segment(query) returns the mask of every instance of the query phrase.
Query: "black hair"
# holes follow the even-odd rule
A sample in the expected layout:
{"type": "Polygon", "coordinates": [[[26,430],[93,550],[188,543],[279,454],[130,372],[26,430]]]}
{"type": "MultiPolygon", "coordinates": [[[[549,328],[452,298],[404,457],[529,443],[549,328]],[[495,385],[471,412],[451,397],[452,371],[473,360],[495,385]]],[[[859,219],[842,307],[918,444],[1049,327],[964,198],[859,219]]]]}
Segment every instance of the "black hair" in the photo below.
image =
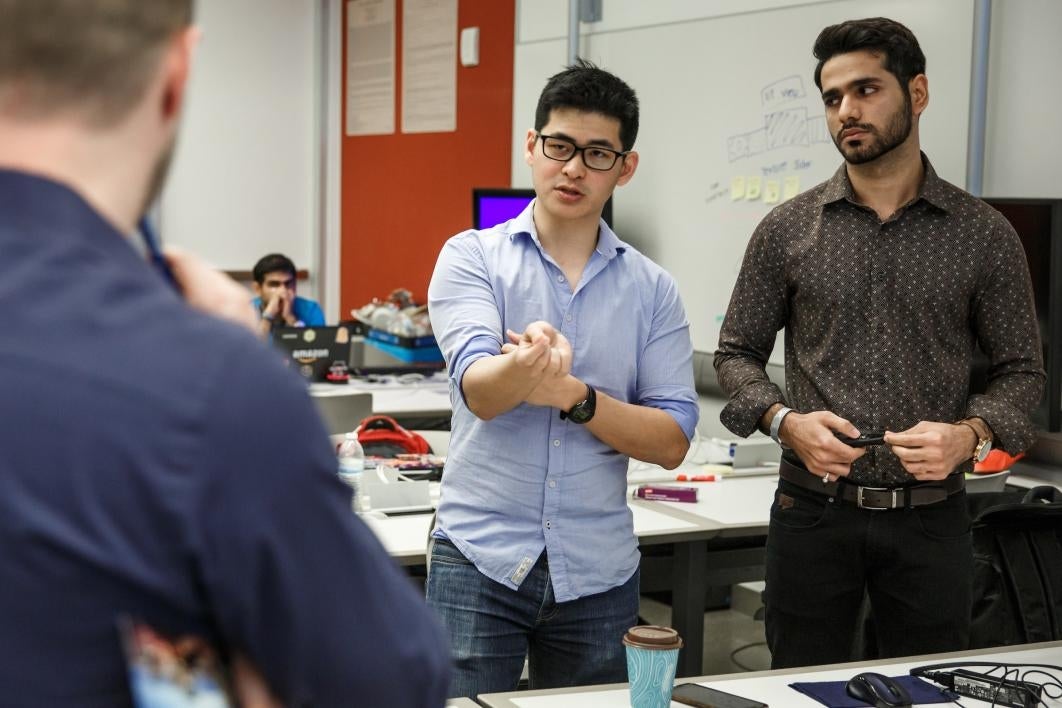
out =
{"type": "Polygon", "coordinates": [[[620,123],[620,140],[624,151],[632,149],[637,136],[639,120],[638,99],[629,85],[614,75],[583,59],[577,59],[576,63],[550,78],[539,97],[535,118],[535,130],[539,131],[548,123],[552,110],[568,108],[600,114],[617,119],[620,123]]]}
{"type": "Polygon", "coordinates": [[[263,256],[255,265],[252,272],[254,281],[260,285],[264,282],[265,276],[270,273],[277,272],[288,272],[292,277],[296,277],[296,269],[292,260],[284,255],[276,253],[263,256]]]}
{"type": "Polygon", "coordinates": [[[824,64],[835,55],[859,51],[866,51],[882,55],[884,68],[896,77],[902,89],[907,94],[909,81],[926,70],[926,59],[914,34],[903,24],[887,18],[878,17],[848,21],[827,27],[820,32],[814,44],[813,53],[818,60],[814,75],[816,85],[821,90],[821,72],[824,64]]]}

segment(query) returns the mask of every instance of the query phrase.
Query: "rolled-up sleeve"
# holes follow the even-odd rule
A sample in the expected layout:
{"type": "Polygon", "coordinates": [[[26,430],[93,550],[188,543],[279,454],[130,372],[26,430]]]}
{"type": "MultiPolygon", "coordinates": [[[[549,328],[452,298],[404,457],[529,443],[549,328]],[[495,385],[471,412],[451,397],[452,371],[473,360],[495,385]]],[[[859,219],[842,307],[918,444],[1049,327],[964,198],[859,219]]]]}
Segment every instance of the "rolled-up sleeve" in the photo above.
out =
{"type": "Polygon", "coordinates": [[[475,232],[465,232],[452,237],[444,246],[437,261],[428,292],[428,303],[432,327],[446,362],[450,379],[459,391],[464,373],[470,365],[479,359],[499,354],[502,346],[502,325],[497,301],[490,281],[483,254],[476,241],[475,232]]]}
{"type": "Polygon", "coordinates": [[[674,418],[689,440],[693,437],[699,418],[699,410],[693,378],[692,362],[693,350],[688,321],[678,290],[673,279],[664,273],[658,283],[656,305],[648,340],[640,355],[638,369],[638,399],[640,404],[665,411],[674,418]]]}

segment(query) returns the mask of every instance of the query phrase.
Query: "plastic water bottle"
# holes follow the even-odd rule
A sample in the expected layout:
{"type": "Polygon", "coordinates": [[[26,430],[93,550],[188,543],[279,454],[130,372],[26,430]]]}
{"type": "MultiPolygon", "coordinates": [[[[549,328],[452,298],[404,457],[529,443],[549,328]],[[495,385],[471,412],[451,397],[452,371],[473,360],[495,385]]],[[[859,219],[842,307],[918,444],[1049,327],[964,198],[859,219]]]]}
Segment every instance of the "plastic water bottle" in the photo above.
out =
{"type": "Polygon", "coordinates": [[[337,452],[338,472],[340,479],[349,485],[353,491],[353,505],[356,510],[365,510],[367,506],[366,501],[361,494],[361,483],[365,465],[365,458],[364,451],[358,439],[356,432],[350,432],[346,434],[337,452]]]}

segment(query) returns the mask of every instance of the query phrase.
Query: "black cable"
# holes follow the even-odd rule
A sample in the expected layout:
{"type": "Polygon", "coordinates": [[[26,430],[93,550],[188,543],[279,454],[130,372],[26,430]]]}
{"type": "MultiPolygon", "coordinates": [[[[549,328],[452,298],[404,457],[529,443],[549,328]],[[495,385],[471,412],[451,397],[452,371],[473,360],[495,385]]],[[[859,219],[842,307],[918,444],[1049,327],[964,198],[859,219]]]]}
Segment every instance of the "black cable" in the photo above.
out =
{"type": "Polygon", "coordinates": [[[766,641],[755,641],[738,647],[730,653],[730,661],[740,669],[749,672],[758,670],[740,663],[735,657],[736,654],[747,649],[759,646],[766,646],[766,641]]]}
{"type": "Polygon", "coordinates": [[[1056,677],[1048,672],[1042,671],[1038,669],[1027,670],[1022,676],[1021,680],[1027,680],[1026,677],[1033,675],[1041,675],[1046,677],[1050,680],[1041,682],[1029,681],[1033,683],[1037,683],[1044,688],[1044,693],[1048,698],[1055,699],[1062,698],[1062,682],[1056,677]],[[1058,691],[1057,693],[1052,693],[1048,688],[1054,689],[1058,691]]]}
{"type": "MultiPolygon", "coordinates": [[[[956,661],[925,665],[913,668],[908,671],[911,675],[928,678],[938,683],[947,684],[947,678],[942,683],[941,677],[931,678],[927,675],[936,670],[949,668],[980,667],[989,667],[985,675],[992,676],[994,672],[1002,672],[1002,676],[993,693],[992,706],[996,706],[996,699],[1003,687],[1003,682],[1007,681],[1012,677],[1017,680],[1024,681],[1024,676],[1031,674],[1040,674],[1049,677],[1052,681],[1043,683],[1032,681],[1028,682],[1038,685],[1048,698],[1057,698],[1045,689],[1049,687],[1057,687],[1062,695],[1062,684],[1057,676],[1043,669],[1062,672],[1062,667],[1055,665],[1032,663],[1014,662],[956,661]],[[1033,669],[1024,673],[1020,671],[1019,667],[1033,667],[1033,669]]],[[[1042,699],[1037,697],[1028,687],[1014,684],[1012,688],[1023,692],[1037,703],[1046,705],[1042,699]]]]}

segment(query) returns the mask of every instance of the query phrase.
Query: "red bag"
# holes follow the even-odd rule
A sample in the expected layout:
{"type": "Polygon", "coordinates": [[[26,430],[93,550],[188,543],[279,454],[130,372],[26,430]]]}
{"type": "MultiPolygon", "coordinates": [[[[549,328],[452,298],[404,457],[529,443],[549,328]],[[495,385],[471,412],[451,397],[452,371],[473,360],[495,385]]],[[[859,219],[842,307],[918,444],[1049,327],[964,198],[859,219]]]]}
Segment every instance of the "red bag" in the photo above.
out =
{"type": "Polygon", "coordinates": [[[384,415],[373,415],[362,420],[357,429],[357,434],[366,456],[373,456],[391,458],[401,454],[428,454],[432,452],[430,446],[423,437],[402,427],[391,417],[384,415]]]}

